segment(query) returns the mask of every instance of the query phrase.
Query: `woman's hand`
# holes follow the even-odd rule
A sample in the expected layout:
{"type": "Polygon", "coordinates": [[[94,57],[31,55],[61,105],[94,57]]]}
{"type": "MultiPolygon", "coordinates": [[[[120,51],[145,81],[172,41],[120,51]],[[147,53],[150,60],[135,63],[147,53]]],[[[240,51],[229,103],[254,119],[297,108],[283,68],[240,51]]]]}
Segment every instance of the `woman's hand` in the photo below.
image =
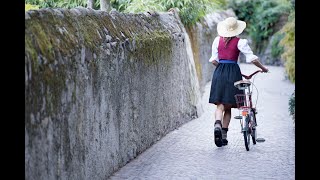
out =
{"type": "Polygon", "coordinates": [[[266,73],[270,71],[265,67],[263,67],[262,70],[262,72],[266,73]]]}
{"type": "Polygon", "coordinates": [[[269,71],[266,67],[262,65],[258,59],[254,60],[251,62],[262,70],[262,72],[266,72],[265,73],[269,71]]]}
{"type": "Polygon", "coordinates": [[[215,60],[213,60],[212,63],[213,65],[217,66],[219,63],[215,60]]]}

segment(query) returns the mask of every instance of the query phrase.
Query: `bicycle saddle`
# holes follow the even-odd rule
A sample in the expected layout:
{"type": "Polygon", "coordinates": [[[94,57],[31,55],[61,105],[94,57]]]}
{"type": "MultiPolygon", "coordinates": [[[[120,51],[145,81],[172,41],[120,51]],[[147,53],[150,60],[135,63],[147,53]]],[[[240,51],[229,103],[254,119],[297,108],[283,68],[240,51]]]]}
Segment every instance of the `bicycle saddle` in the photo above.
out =
{"type": "Polygon", "coordinates": [[[243,90],[247,88],[251,85],[251,82],[248,80],[238,80],[240,81],[236,81],[234,84],[235,87],[241,90],[243,90]]]}

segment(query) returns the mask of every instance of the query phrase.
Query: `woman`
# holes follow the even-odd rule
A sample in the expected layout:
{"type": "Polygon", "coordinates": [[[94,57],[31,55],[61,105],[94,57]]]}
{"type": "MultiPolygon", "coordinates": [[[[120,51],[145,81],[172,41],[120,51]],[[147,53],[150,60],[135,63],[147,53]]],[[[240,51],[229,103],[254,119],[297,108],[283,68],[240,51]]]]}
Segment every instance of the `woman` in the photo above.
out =
{"type": "Polygon", "coordinates": [[[243,93],[243,91],[234,87],[234,82],[242,80],[242,77],[239,65],[237,63],[240,52],[244,54],[246,58],[246,62],[254,64],[264,72],[268,72],[268,69],[261,64],[256,55],[254,55],[250,47],[249,47],[247,39],[242,39],[237,36],[243,32],[246,27],[246,23],[233,17],[229,17],[218,23],[217,28],[218,35],[214,40],[212,46],[212,55],[209,60],[216,68],[213,75],[209,100],[209,103],[217,105],[215,113],[214,135],[216,146],[220,147],[223,145],[227,145],[227,132],[231,117],[231,108],[237,108],[234,95],[243,93]]]}

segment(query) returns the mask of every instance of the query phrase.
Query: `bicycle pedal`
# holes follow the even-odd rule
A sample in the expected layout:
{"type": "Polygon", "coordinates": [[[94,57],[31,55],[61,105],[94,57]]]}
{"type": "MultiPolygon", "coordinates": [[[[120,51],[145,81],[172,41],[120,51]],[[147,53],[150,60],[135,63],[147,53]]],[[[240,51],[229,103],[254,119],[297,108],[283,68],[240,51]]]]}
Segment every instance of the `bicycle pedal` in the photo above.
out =
{"type": "Polygon", "coordinates": [[[263,138],[256,138],[256,142],[264,142],[266,140],[263,138]]]}
{"type": "Polygon", "coordinates": [[[236,116],[233,118],[238,119],[242,119],[242,116],[236,116]]]}

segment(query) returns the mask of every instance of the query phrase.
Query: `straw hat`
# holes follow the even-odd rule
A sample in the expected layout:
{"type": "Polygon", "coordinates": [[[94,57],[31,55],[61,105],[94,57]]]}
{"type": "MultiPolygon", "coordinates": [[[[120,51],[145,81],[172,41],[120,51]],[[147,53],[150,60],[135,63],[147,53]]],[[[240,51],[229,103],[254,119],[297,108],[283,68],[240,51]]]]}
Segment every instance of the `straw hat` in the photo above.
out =
{"type": "Polygon", "coordinates": [[[237,20],[236,18],[232,17],[228,17],[223,21],[219,22],[217,26],[217,31],[220,36],[225,37],[232,37],[241,34],[246,27],[246,23],[243,21],[237,20]]]}

